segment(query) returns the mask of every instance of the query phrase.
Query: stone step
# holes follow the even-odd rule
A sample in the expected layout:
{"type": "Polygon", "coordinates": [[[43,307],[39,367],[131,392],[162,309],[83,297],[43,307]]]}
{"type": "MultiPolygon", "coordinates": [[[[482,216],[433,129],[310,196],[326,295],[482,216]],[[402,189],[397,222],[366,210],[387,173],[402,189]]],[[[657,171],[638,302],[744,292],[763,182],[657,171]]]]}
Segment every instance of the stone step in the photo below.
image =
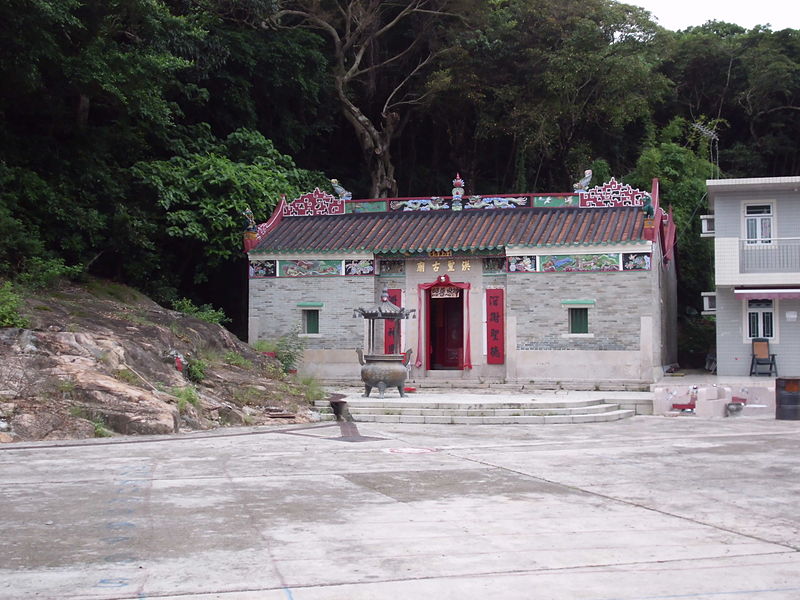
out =
{"type": "MultiPolygon", "coordinates": [[[[347,400],[350,410],[366,407],[372,408],[409,409],[481,410],[510,410],[578,408],[598,406],[603,404],[596,399],[556,400],[534,400],[508,401],[500,399],[495,400],[490,397],[484,397],[480,400],[466,401],[453,401],[441,402],[434,400],[360,398],[347,400]]],[[[325,400],[317,400],[314,405],[319,408],[329,406],[329,402],[325,400]]]]}
{"type": "MultiPolygon", "coordinates": [[[[526,406],[497,408],[490,405],[476,406],[469,408],[460,408],[444,405],[433,407],[428,405],[411,407],[362,405],[354,404],[348,404],[349,411],[357,420],[360,415],[372,414],[418,416],[436,416],[443,415],[476,417],[487,416],[546,416],[584,414],[596,414],[618,410],[619,404],[597,404],[592,405],[540,407],[534,405],[526,406]]],[[[325,413],[332,412],[331,407],[318,406],[318,410],[325,413]]]]}
{"type": "MultiPolygon", "coordinates": [[[[634,410],[614,410],[609,412],[586,414],[540,415],[472,416],[444,415],[432,415],[428,416],[399,414],[394,415],[384,414],[363,414],[353,415],[355,422],[434,424],[566,424],[608,422],[628,418],[634,415],[634,410]]],[[[330,414],[329,419],[334,418],[330,414]]]]}
{"type": "MultiPolygon", "coordinates": [[[[470,379],[469,377],[440,379],[434,377],[416,378],[411,377],[404,385],[416,388],[418,391],[429,390],[454,390],[468,388],[472,390],[480,389],[500,391],[519,392],[529,393],[537,390],[550,391],[608,391],[645,392],[650,391],[650,383],[635,380],[593,381],[564,381],[548,380],[524,381],[509,381],[503,378],[490,378],[470,379]]],[[[362,387],[358,379],[337,379],[329,378],[320,382],[327,387],[362,387]]]]}

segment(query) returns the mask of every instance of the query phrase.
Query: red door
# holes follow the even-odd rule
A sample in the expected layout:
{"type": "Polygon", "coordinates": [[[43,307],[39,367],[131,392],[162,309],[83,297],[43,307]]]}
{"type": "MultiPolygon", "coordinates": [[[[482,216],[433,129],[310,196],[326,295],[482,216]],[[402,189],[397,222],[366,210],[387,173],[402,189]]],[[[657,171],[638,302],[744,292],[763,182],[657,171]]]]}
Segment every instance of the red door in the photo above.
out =
{"type": "Polygon", "coordinates": [[[463,302],[461,297],[453,298],[431,298],[429,293],[429,319],[428,323],[429,357],[429,369],[463,369],[463,302]]]}

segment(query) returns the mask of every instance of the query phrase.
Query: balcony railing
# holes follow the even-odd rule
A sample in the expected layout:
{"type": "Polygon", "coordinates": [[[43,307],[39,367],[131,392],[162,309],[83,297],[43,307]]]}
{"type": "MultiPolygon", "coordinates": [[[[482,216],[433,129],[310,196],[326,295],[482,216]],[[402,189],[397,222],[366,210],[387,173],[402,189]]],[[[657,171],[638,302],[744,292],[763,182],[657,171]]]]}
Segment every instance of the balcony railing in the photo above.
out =
{"type": "Polygon", "coordinates": [[[741,273],[800,273],[800,238],[772,238],[769,244],[759,240],[740,240],[740,249],[739,256],[741,273]]]}

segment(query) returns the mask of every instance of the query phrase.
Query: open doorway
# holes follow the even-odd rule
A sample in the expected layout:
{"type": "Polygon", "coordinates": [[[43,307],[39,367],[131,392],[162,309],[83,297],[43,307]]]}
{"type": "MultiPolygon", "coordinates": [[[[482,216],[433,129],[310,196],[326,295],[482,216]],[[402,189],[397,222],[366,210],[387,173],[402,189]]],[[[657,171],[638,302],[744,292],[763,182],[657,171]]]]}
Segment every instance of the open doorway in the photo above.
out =
{"type": "Polygon", "coordinates": [[[428,332],[428,349],[429,363],[428,368],[434,370],[459,370],[463,368],[464,346],[464,311],[461,291],[456,288],[448,288],[458,292],[457,297],[435,297],[429,289],[428,332]]]}

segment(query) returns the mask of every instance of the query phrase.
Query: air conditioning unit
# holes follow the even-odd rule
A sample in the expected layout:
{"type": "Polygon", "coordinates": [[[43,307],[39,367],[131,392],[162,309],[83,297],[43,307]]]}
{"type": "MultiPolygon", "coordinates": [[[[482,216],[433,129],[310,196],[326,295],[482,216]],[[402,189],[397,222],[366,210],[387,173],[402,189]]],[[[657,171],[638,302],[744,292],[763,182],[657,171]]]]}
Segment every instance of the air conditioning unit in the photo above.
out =
{"type": "Polygon", "coordinates": [[[701,314],[706,315],[716,315],[716,292],[702,292],[701,295],[703,299],[703,310],[701,314]]]}
{"type": "Polygon", "coordinates": [[[715,226],[714,215],[701,215],[701,237],[714,237],[715,233],[715,226]]]}

